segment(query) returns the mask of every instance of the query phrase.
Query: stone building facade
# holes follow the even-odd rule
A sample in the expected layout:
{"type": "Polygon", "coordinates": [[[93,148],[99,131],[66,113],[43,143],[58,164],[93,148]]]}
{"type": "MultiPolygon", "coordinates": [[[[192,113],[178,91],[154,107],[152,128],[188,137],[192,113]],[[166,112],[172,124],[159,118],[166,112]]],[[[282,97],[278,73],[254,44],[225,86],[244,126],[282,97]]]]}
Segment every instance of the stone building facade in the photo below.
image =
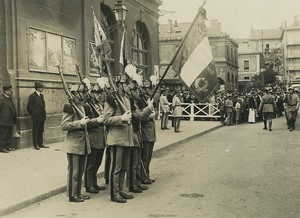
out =
{"type": "MultiPolygon", "coordinates": [[[[3,85],[12,84],[14,88],[14,94],[18,117],[18,128],[23,136],[15,142],[17,148],[24,148],[32,146],[31,131],[31,119],[26,109],[26,105],[29,94],[34,91],[34,82],[41,79],[46,87],[44,93],[46,104],[47,118],[45,124],[45,132],[44,136],[46,143],[56,142],[63,140],[63,133],[60,128],[60,123],[62,115],[62,107],[67,101],[55,63],[57,58],[61,64],[65,78],[69,84],[80,82],[76,74],[76,64],[78,64],[84,77],[89,77],[92,83],[98,76],[94,70],[91,58],[91,48],[94,44],[92,6],[98,19],[102,16],[106,17],[109,26],[116,26],[116,21],[112,11],[116,2],[115,0],[72,0],[68,1],[62,0],[2,0],[0,4],[0,45],[2,49],[0,56],[0,65],[1,91],[3,85]]],[[[127,31],[133,63],[144,70],[143,75],[145,79],[153,74],[154,69],[159,63],[158,34],[158,7],[162,2],[158,0],[122,0],[128,11],[125,26],[127,31]]],[[[110,60],[114,76],[122,70],[118,61],[122,34],[122,29],[115,27],[109,35],[110,41],[113,50],[110,60]]]]}
{"type": "MultiPolygon", "coordinates": [[[[238,88],[238,45],[229,35],[222,32],[221,29],[221,24],[216,20],[211,20],[209,28],[207,28],[208,34],[208,38],[211,45],[214,60],[217,74],[219,78],[220,88],[228,91],[232,91],[238,88]]],[[[160,74],[162,75],[170,62],[191,24],[192,23],[174,23],[169,19],[169,23],[160,25],[159,29],[160,67],[160,74]]],[[[164,83],[171,88],[184,89],[184,87],[174,71],[170,68],[164,80],[164,83]]]]}
{"type": "Polygon", "coordinates": [[[238,61],[239,71],[238,69],[239,90],[243,90],[247,83],[251,83],[252,79],[251,80],[252,76],[257,75],[261,72],[261,67],[263,63],[263,60],[262,53],[259,51],[249,47],[246,45],[241,44],[240,46],[239,44],[238,57],[238,61]]]}

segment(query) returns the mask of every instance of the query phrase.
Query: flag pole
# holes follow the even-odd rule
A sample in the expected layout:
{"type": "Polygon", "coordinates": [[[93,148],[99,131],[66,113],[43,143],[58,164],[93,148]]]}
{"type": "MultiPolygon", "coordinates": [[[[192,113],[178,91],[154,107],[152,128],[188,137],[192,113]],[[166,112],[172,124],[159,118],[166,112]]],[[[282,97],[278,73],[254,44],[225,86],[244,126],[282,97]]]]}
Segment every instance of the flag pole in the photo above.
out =
{"type": "Polygon", "coordinates": [[[201,6],[198,10],[198,12],[189,28],[180,44],[174,56],[169,64],[165,70],[162,76],[159,80],[159,82],[155,89],[150,98],[150,100],[152,100],[158,89],[167,73],[169,69],[175,60],[184,43],[192,28],[198,17],[202,11],[203,8],[207,0],[204,0],[201,6]]]}

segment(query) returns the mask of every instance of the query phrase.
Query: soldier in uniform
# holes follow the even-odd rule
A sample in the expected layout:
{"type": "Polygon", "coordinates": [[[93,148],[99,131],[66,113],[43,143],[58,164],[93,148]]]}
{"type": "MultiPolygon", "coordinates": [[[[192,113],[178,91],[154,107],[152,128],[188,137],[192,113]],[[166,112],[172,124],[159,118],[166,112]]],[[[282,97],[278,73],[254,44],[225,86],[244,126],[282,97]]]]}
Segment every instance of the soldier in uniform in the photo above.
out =
{"type": "Polygon", "coordinates": [[[127,170],[128,163],[130,151],[130,147],[133,147],[133,132],[131,120],[132,116],[130,105],[130,100],[128,94],[130,89],[129,85],[130,83],[129,78],[127,74],[122,74],[118,83],[119,90],[118,96],[123,105],[122,107],[119,102],[109,95],[104,105],[104,122],[107,128],[107,144],[110,148],[111,159],[110,176],[109,181],[110,185],[110,189],[111,201],[119,203],[126,203],[126,199],[132,199],[134,195],[130,195],[124,192],[123,188],[124,184],[125,174],[127,170]]]}
{"type": "Polygon", "coordinates": [[[144,107],[145,103],[137,86],[136,82],[132,80],[131,87],[131,97],[132,95],[131,103],[132,115],[133,135],[134,147],[131,148],[130,159],[129,169],[127,174],[128,178],[129,192],[140,193],[149,187],[141,186],[141,148],[142,144],[141,125],[141,120],[148,120],[150,114],[154,113],[153,100],[147,102],[147,107],[144,107]]]}
{"type": "Polygon", "coordinates": [[[299,99],[298,95],[293,92],[295,91],[293,87],[289,87],[288,89],[289,93],[284,97],[284,101],[286,104],[286,114],[288,127],[289,131],[291,131],[295,130],[295,124],[298,111],[299,107],[299,99]]]}
{"type": "MultiPolygon", "coordinates": [[[[142,184],[151,184],[156,181],[154,179],[150,179],[150,164],[152,157],[154,146],[156,140],[155,119],[155,112],[153,112],[149,117],[148,119],[144,120],[143,119],[141,123],[142,137],[143,142],[142,149],[142,161],[144,168],[142,171],[142,184]]],[[[147,94],[150,96],[152,94],[149,88],[150,86],[151,88],[152,84],[146,81],[144,84],[146,90],[148,90],[147,94]]]]}
{"type": "MultiPolygon", "coordinates": [[[[88,155],[87,160],[85,172],[85,182],[86,192],[90,193],[95,194],[102,190],[105,190],[105,187],[97,185],[97,174],[98,170],[101,165],[105,147],[105,128],[103,122],[104,120],[102,115],[100,116],[103,118],[98,120],[100,121],[92,125],[88,124],[88,132],[91,150],[91,153],[88,155]]],[[[103,105],[104,103],[102,97],[102,91],[96,83],[91,91],[96,108],[101,115],[103,109],[103,105]]],[[[91,113],[90,118],[96,118],[96,117],[92,110],[91,113]]]]}
{"type": "Polygon", "coordinates": [[[272,131],[272,120],[275,110],[275,100],[274,96],[269,93],[269,89],[267,88],[265,89],[265,93],[262,98],[259,107],[259,111],[261,111],[263,116],[264,128],[262,129],[267,130],[267,122],[269,125],[269,131],[272,131]]]}
{"type": "Polygon", "coordinates": [[[167,95],[166,97],[167,92],[166,89],[161,89],[161,94],[160,99],[159,101],[162,115],[161,120],[161,129],[164,130],[168,129],[167,125],[168,121],[169,109],[169,103],[167,99],[167,95]]]}
{"type": "Polygon", "coordinates": [[[73,102],[76,107],[70,104],[65,104],[63,110],[63,115],[61,125],[63,131],[67,131],[65,141],[63,145],[63,151],[67,152],[68,166],[67,191],[67,195],[70,202],[82,202],[90,198],[90,197],[81,194],[82,178],[84,172],[86,161],[87,155],[91,152],[90,143],[88,136],[87,130],[87,126],[90,122],[93,125],[98,122],[101,122],[101,118],[96,118],[90,119],[85,115],[85,111],[83,99],[83,87],[82,89],[77,85],[73,85],[70,90],[74,97],[74,102],[73,102]]]}

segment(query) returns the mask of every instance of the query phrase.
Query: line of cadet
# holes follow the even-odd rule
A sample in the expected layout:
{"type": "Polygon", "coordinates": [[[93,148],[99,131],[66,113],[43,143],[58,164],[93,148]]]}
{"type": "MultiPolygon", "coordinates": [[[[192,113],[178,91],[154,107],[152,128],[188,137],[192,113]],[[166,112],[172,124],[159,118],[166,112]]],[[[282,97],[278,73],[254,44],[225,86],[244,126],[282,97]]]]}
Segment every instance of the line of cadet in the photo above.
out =
{"type": "MultiPolygon", "coordinates": [[[[151,184],[156,181],[148,177],[150,173],[149,168],[156,136],[155,129],[155,113],[153,104],[153,100],[145,101],[141,94],[140,88],[135,81],[130,79],[128,75],[125,73],[118,76],[115,82],[118,88],[118,96],[124,104],[126,108],[126,112],[124,112],[114,97],[105,90],[101,89],[97,83],[91,87],[89,91],[100,115],[96,117],[91,108],[87,103],[87,95],[86,91],[82,85],[73,85],[70,90],[74,97],[73,103],[64,105],[63,110],[63,116],[61,124],[63,130],[66,131],[66,137],[63,145],[63,149],[67,154],[68,166],[67,189],[67,194],[70,202],[82,202],[90,198],[90,196],[82,195],[81,189],[83,180],[86,192],[95,194],[106,188],[97,184],[97,172],[102,162],[104,152],[106,153],[104,177],[107,185],[109,182],[111,202],[124,203],[129,199],[133,199],[135,197],[127,192],[141,193],[149,188],[145,184],[151,184]],[[86,117],[80,118],[72,105],[74,104],[84,112],[86,117]]],[[[152,93],[152,86],[150,81],[145,81],[143,87],[144,97],[149,98],[152,93]]]]}

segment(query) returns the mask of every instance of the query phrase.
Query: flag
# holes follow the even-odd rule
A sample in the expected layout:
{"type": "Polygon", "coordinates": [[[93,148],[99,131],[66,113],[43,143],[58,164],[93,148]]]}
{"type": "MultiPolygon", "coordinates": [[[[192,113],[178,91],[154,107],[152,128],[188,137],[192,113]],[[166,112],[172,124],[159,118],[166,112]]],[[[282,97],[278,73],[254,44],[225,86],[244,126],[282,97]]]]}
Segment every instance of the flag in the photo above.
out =
{"type": "Polygon", "coordinates": [[[207,37],[205,24],[206,14],[205,9],[201,7],[189,30],[177,52],[177,54],[172,65],[173,70],[179,75],[179,77],[194,94],[202,101],[206,101],[213,92],[217,90],[219,86],[218,78],[217,77],[215,68],[210,44],[207,37]]]}
{"type": "Polygon", "coordinates": [[[94,25],[94,36],[96,47],[99,53],[104,56],[109,55],[110,55],[111,51],[110,45],[105,33],[100,24],[98,20],[95,15],[94,10],[91,11],[93,11],[94,25]]]}
{"type": "Polygon", "coordinates": [[[130,51],[129,47],[129,43],[127,33],[124,25],[123,27],[124,29],[121,42],[120,53],[119,63],[124,66],[122,67],[124,68],[129,63],[131,63],[131,59],[132,60],[130,51]]]}

